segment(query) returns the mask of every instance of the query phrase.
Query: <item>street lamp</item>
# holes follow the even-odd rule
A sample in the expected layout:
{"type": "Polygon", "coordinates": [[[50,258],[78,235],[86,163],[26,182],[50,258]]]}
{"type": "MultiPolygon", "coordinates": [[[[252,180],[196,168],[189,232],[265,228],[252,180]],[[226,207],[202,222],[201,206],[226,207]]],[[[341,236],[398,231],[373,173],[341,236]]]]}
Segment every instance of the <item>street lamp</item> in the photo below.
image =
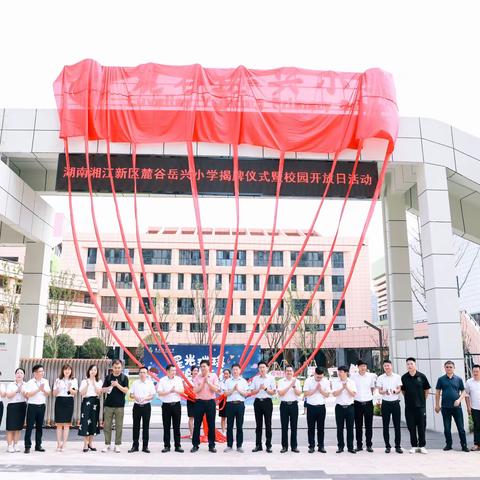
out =
{"type": "Polygon", "coordinates": [[[382,329],[377,326],[366,320],[364,320],[364,323],[378,332],[379,336],[379,341],[380,359],[380,363],[381,365],[384,359],[383,354],[383,333],[382,329]]]}

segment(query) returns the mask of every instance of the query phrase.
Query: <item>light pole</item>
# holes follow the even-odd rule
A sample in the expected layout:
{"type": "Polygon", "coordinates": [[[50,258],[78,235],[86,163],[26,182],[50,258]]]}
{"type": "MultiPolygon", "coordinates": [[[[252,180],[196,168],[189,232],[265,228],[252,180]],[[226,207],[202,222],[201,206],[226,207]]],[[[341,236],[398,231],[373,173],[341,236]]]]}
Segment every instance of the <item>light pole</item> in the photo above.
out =
{"type": "Polygon", "coordinates": [[[379,336],[379,340],[380,360],[380,368],[384,359],[383,354],[383,333],[382,329],[377,326],[366,320],[364,320],[364,323],[378,332],[379,336]]]}

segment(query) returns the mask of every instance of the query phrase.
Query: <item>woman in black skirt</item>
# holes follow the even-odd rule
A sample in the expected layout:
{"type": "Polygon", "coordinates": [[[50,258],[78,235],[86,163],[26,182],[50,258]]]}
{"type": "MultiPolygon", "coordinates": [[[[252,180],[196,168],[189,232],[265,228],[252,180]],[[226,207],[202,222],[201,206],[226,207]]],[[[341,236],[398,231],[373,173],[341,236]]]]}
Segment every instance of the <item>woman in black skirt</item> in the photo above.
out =
{"type": "Polygon", "coordinates": [[[96,365],[90,365],[87,371],[86,379],[83,379],[80,386],[80,393],[82,397],[80,424],[78,434],[84,437],[84,441],[83,452],[96,451],[93,445],[93,440],[94,436],[100,433],[99,422],[100,405],[99,396],[102,392],[103,381],[98,378],[98,370],[96,365]]]}
{"type": "Polygon", "coordinates": [[[26,399],[23,393],[23,388],[25,384],[24,379],[25,373],[22,368],[17,368],[15,372],[15,381],[7,385],[5,397],[7,401],[6,428],[7,436],[8,452],[12,453],[21,451],[17,445],[20,438],[20,433],[24,426],[26,414],[26,399]]]}
{"type": "Polygon", "coordinates": [[[221,392],[223,395],[223,399],[220,401],[219,416],[221,419],[221,428],[222,432],[225,432],[226,422],[226,398],[224,394],[226,390],[225,386],[225,382],[230,378],[231,374],[230,369],[226,368],[223,371],[223,377],[220,383],[221,392]]]}
{"type": "Polygon", "coordinates": [[[72,368],[69,364],[65,364],[62,368],[59,378],[56,379],[53,389],[53,394],[56,398],[55,403],[55,412],[54,412],[57,431],[57,451],[60,452],[65,448],[67,441],[72,420],[74,405],[74,398],[78,389],[78,383],[76,378],[74,378],[72,368]]]}

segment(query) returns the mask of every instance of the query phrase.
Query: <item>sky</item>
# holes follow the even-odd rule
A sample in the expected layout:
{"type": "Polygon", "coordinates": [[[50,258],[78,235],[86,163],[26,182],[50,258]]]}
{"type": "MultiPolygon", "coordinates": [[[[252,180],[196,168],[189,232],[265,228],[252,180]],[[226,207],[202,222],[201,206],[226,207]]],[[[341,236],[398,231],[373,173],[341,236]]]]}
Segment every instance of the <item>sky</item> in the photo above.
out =
{"type": "MultiPolygon", "coordinates": [[[[241,64],[248,67],[265,69],[283,66],[293,66],[323,70],[360,71],[373,67],[380,67],[392,73],[395,81],[400,115],[431,117],[480,136],[480,124],[477,113],[480,106],[480,63],[478,59],[480,2],[456,0],[348,1],[267,0],[217,1],[116,1],[18,1],[2,0],[0,4],[1,32],[4,47],[1,54],[0,107],[21,108],[54,108],[52,83],[65,64],[73,64],[84,58],[92,58],[106,65],[135,65],[141,63],[185,64],[198,63],[208,67],[233,67],[241,64]]],[[[142,225],[193,225],[194,220],[189,199],[156,199],[144,202],[142,225]]],[[[316,202],[296,200],[282,202],[280,228],[307,228],[316,202]]],[[[269,226],[271,222],[271,200],[242,202],[242,227],[269,226]]],[[[210,200],[204,199],[205,226],[232,223],[231,200],[210,200]]],[[[350,202],[342,234],[359,235],[368,206],[366,202],[350,202]]],[[[377,208],[368,236],[372,260],[382,256],[381,208],[377,208]]],[[[327,235],[337,223],[338,201],[325,204],[324,216],[316,229],[327,235]]],[[[65,200],[54,198],[53,203],[61,211],[66,212],[65,200]]],[[[99,200],[98,207],[108,213],[107,200],[99,200]]],[[[77,199],[76,207],[82,209],[86,199],[77,199]]],[[[81,227],[88,228],[88,217],[84,215],[81,227]]]]}

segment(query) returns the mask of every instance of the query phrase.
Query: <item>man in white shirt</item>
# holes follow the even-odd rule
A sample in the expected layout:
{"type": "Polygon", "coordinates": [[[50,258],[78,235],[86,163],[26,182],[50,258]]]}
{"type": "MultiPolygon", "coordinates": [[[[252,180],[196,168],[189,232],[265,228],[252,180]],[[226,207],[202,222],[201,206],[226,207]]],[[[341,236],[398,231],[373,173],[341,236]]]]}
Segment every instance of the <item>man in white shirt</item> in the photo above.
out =
{"type": "Polygon", "coordinates": [[[390,454],[391,448],[389,431],[390,419],[392,417],[395,435],[394,437],[395,451],[400,454],[404,453],[401,447],[401,428],[400,424],[401,420],[400,395],[402,383],[400,375],[394,373],[391,361],[386,358],[383,363],[384,374],[380,375],[377,380],[376,384],[382,399],[381,409],[383,429],[383,436],[385,444],[385,452],[390,454]]]}
{"type": "Polygon", "coordinates": [[[474,446],[470,449],[473,451],[480,451],[480,364],[475,364],[472,369],[472,377],[466,381],[465,390],[467,394],[466,400],[468,413],[472,416],[473,424],[474,446]]]}
{"type": "Polygon", "coordinates": [[[282,446],[280,453],[284,453],[288,451],[288,428],[290,422],[290,446],[292,452],[299,453],[297,439],[298,409],[298,398],[302,392],[300,381],[293,376],[294,371],[292,366],[287,366],[285,370],[285,377],[280,380],[277,389],[280,401],[280,415],[282,434],[281,440],[282,446]]]}
{"type": "Polygon", "coordinates": [[[329,380],[325,378],[322,368],[316,367],[313,375],[306,380],[304,384],[304,394],[307,404],[307,416],[309,453],[314,453],[315,449],[315,428],[317,428],[317,439],[318,451],[322,453],[326,453],[324,446],[324,429],[326,413],[325,400],[329,396],[331,391],[329,380]]]}
{"type": "Polygon", "coordinates": [[[151,416],[151,401],[154,397],[155,393],[155,387],[152,380],[148,377],[148,371],[146,367],[142,366],[139,370],[139,379],[135,380],[131,388],[129,396],[135,401],[132,409],[133,423],[133,443],[132,448],[127,452],[131,453],[139,451],[139,445],[140,425],[142,422],[142,451],[146,453],[151,453],[148,447],[149,439],[149,424],[151,416]]]}
{"type": "Polygon", "coordinates": [[[233,428],[235,422],[236,424],[236,444],[238,452],[243,453],[243,426],[245,407],[244,401],[248,391],[248,383],[241,375],[241,366],[237,363],[232,366],[232,376],[224,383],[226,399],[227,433],[227,446],[224,451],[227,452],[231,451],[233,446],[233,428]]]}
{"type": "Polygon", "coordinates": [[[184,385],[182,379],[176,375],[176,368],[172,363],[166,366],[166,375],[159,382],[157,388],[158,395],[162,401],[162,418],[164,430],[164,447],[161,453],[168,453],[171,449],[170,430],[173,423],[173,431],[175,452],[183,453],[185,451],[181,448],[180,437],[181,410],[180,395],[184,393],[184,385]]]}
{"type": "Polygon", "coordinates": [[[363,424],[365,421],[365,428],[366,450],[371,453],[373,452],[372,444],[373,428],[373,394],[375,389],[376,375],[367,371],[367,366],[366,362],[362,360],[357,360],[358,373],[352,374],[352,379],[356,386],[357,394],[354,401],[355,423],[357,451],[363,451],[363,424]]]}
{"type": "Polygon", "coordinates": [[[265,421],[266,447],[267,453],[272,453],[272,421],[273,405],[272,398],[276,391],[276,385],[274,377],[268,373],[268,365],[263,361],[258,362],[258,375],[254,377],[251,386],[251,395],[255,397],[254,404],[254,409],[256,425],[256,445],[252,452],[263,451],[262,443],[263,421],[265,421]]]}
{"type": "Polygon", "coordinates": [[[46,406],[46,398],[51,392],[48,380],[44,378],[44,370],[43,365],[37,364],[32,367],[33,378],[25,384],[22,391],[27,400],[26,427],[24,441],[26,454],[30,453],[31,447],[31,435],[34,425],[36,429],[35,440],[35,451],[40,452],[45,451],[42,445],[43,424],[44,420],[46,406]]]}
{"type": "Polygon", "coordinates": [[[344,434],[344,426],[346,423],[347,437],[347,448],[349,452],[355,454],[354,443],[354,409],[353,402],[357,393],[355,384],[352,379],[348,378],[348,366],[342,366],[338,367],[338,378],[335,382],[332,379],[332,391],[333,395],[336,399],[335,414],[337,433],[337,449],[336,453],[342,453],[345,447],[344,434]]]}

